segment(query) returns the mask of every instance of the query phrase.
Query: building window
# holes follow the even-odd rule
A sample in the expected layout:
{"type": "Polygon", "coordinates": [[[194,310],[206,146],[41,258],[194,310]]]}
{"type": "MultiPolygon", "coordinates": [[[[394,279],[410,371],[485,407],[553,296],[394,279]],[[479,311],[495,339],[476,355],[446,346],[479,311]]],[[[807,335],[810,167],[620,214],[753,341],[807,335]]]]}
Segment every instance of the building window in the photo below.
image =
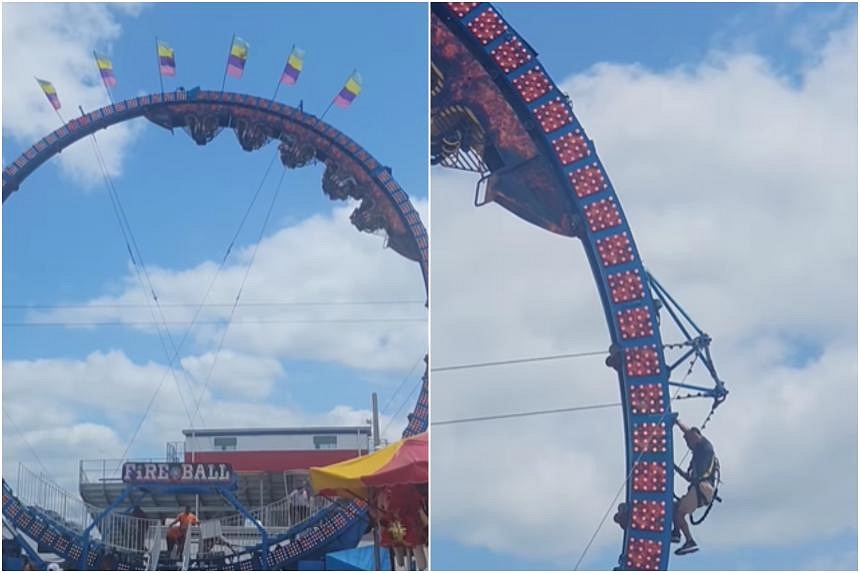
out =
{"type": "Polygon", "coordinates": [[[314,436],[313,439],[315,449],[337,449],[337,436],[314,436]]]}
{"type": "Polygon", "coordinates": [[[215,437],[214,440],[214,447],[215,449],[224,451],[229,450],[236,450],[237,446],[237,437],[215,437]]]}

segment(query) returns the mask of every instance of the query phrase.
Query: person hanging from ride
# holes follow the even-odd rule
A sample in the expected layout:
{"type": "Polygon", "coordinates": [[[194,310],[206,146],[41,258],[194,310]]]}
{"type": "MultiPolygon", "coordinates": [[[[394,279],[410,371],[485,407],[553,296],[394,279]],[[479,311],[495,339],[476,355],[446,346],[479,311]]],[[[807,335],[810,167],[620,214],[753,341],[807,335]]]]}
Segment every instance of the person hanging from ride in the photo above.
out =
{"type": "Polygon", "coordinates": [[[688,492],[675,503],[673,520],[672,543],[679,543],[683,532],[685,543],[675,551],[675,555],[684,555],[696,552],[699,548],[690,531],[686,516],[692,514],[697,508],[707,506],[713,502],[716,491],[719,468],[719,462],[711,442],[704,437],[698,428],[685,426],[677,417],[674,422],[683,432],[685,441],[692,454],[692,459],[686,472],[676,465],[675,469],[689,483],[688,492]]]}
{"type": "Polygon", "coordinates": [[[622,502],[617,506],[617,510],[613,517],[613,521],[619,525],[621,529],[626,531],[629,526],[630,522],[630,516],[628,507],[626,503],[622,502]]]}

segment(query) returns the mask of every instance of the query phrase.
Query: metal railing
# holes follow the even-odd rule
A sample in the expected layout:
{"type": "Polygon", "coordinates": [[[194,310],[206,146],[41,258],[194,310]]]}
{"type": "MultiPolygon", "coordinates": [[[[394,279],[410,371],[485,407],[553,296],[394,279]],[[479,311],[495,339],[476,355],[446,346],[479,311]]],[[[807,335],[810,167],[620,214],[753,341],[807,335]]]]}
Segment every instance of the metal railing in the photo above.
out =
{"type": "MultiPolygon", "coordinates": [[[[14,493],[21,502],[63,528],[82,534],[105,509],[87,504],[76,495],[51,482],[46,476],[35,473],[19,463],[16,489],[14,493]]],[[[91,538],[99,541],[109,547],[123,551],[144,552],[146,548],[147,533],[150,529],[161,525],[160,521],[151,519],[138,518],[120,511],[114,511],[103,517],[90,532],[91,538]]]]}
{"type": "Polygon", "coordinates": [[[97,526],[100,530],[102,543],[112,548],[134,552],[146,552],[149,546],[147,544],[149,530],[161,527],[162,523],[158,520],[139,518],[120,512],[111,512],[102,519],[97,526]]]}
{"type": "MultiPolygon", "coordinates": [[[[330,505],[332,501],[320,496],[315,496],[310,498],[298,499],[289,496],[248,512],[266,529],[279,528],[289,528],[307,519],[312,515],[330,505]]],[[[218,519],[222,526],[231,527],[241,527],[254,526],[249,521],[246,516],[241,513],[237,513],[222,517],[218,519]]]]}
{"type": "Polygon", "coordinates": [[[183,441],[166,442],[166,462],[184,462],[185,452],[185,442],[183,441]]]}
{"type": "MultiPolygon", "coordinates": [[[[79,461],[79,483],[117,483],[122,482],[122,465],[129,460],[125,459],[91,459],[79,461]]],[[[134,459],[135,462],[150,463],[164,463],[165,459],[158,459],[150,458],[148,459],[134,459]]]]}
{"type": "Polygon", "coordinates": [[[148,548],[146,555],[145,562],[146,570],[154,571],[158,569],[158,563],[162,551],[166,549],[166,527],[162,525],[157,525],[148,530],[146,536],[146,544],[148,548]]]}
{"type": "MultiPolygon", "coordinates": [[[[37,474],[19,463],[16,488],[13,493],[25,505],[63,528],[82,534],[106,509],[85,503],[80,497],[51,482],[45,475],[37,474]]],[[[119,508],[102,517],[90,531],[90,538],[99,541],[109,548],[147,555],[147,567],[157,567],[159,557],[166,548],[166,525],[159,520],[134,517],[119,508]]],[[[238,552],[262,543],[262,535],[259,529],[247,515],[237,512],[223,517],[206,521],[189,529],[183,553],[183,566],[187,568],[189,559],[211,551],[213,546],[228,545],[238,552]]],[[[247,512],[266,530],[269,537],[277,537],[332,504],[330,500],[319,496],[309,497],[292,495],[247,512]]],[[[110,469],[109,459],[103,465],[99,459],[99,468],[110,469]]],[[[85,462],[81,463],[82,476],[85,462]]]]}
{"type": "MultiPolygon", "coordinates": [[[[182,561],[181,570],[185,571],[189,569],[190,561],[192,556],[191,554],[192,530],[191,532],[192,527],[189,527],[189,529],[186,533],[183,546],[182,553],[182,561]]],[[[199,543],[195,548],[195,554],[198,547],[199,547],[199,543]]],[[[195,530],[200,528],[194,527],[195,530]]],[[[199,530],[198,532],[198,538],[199,536],[199,530]]]]}
{"type": "Polygon", "coordinates": [[[37,512],[68,529],[78,532],[82,532],[93,522],[89,507],[76,495],[68,491],[49,480],[46,475],[35,473],[19,462],[17,476],[17,483],[14,494],[21,502],[32,507],[37,512]]]}

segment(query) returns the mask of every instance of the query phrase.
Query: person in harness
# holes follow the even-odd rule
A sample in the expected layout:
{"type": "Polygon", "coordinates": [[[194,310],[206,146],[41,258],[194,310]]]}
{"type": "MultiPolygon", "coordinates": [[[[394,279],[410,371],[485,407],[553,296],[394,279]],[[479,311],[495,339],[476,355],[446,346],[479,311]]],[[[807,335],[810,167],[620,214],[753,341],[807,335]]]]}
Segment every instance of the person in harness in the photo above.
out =
{"type": "Polygon", "coordinates": [[[686,472],[675,465],[676,470],[689,483],[688,492],[675,503],[673,520],[672,543],[680,543],[682,532],[686,540],[681,547],[675,551],[675,555],[684,555],[696,552],[699,548],[691,533],[686,519],[687,515],[691,515],[697,508],[707,506],[713,502],[716,491],[719,468],[719,462],[715,454],[713,446],[710,441],[706,439],[698,428],[686,426],[676,418],[675,422],[684,434],[685,441],[692,454],[692,459],[686,472]]]}

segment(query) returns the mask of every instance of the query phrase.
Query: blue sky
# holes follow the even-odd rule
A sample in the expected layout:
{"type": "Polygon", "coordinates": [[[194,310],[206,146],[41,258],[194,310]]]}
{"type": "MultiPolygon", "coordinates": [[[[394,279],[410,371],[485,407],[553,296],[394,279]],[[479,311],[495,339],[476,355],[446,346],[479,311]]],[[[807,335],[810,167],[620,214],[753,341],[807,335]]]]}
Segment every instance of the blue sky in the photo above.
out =
{"type": "MultiPolygon", "coordinates": [[[[3,164],[59,123],[31,78],[34,74],[54,82],[66,117],[108,103],[88,54],[95,49],[111,57],[118,82],[115,100],[159,90],[155,59],[155,36],[174,47],[178,76],[165,79],[165,89],[220,88],[232,33],[250,43],[250,55],[242,79],[227,78],[226,90],[271,97],[293,44],[305,49],[305,66],[297,86],[281,86],[278,100],[320,115],[354,69],[363,76],[363,91],[349,109],[332,108],[325,118],[388,166],[423,214],[427,199],[427,6],[419,4],[372,5],[248,4],[146,4],[134,6],[72,5],[4,6],[4,62],[12,51],[28,54],[25,62],[4,68],[3,164]]],[[[286,324],[232,328],[217,370],[224,368],[222,386],[214,382],[206,425],[278,426],[317,423],[358,423],[367,418],[371,391],[379,392],[391,436],[398,435],[414,400],[426,346],[425,296],[418,266],[383,248],[383,237],[359,233],[345,220],[352,209],[325,198],[320,187],[322,166],[287,172],[241,302],[269,305],[240,307],[235,320],[356,320],[347,326],[336,322],[310,324],[291,332],[286,324]],[[248,371],[252,364],[254,389],[246,392],[233,380],[248,371]],[[272,306],[282,302],[328,303],[310,307],[272,306]],[[382,305],[340,305],[370,301],[388,301],[382,305]]],[[[101,304],[144,303],[88,140],[82,141],[39,169],[3,207],[4,408],[43,460],[58,456],[58,479],[73,482],[77,458],[117,457],[165,369],[167,358],[153,330],[125,325],[90,328],[6,326],[36,320],[124,321],[146,309],[102,308],[101,304]],[[56,413],[56,427],[78,437],[70,444],[43,434],[31,423],[29,380],[44,378],[46,366],[75,372],[64,391],[80,393],[122,392],[123,380],[142,376],[133,405],[113,408],[110,400],[43,404],[45,414],[56,413]],[[12,308],[16,305],[94,305],[88,308],[54,309],[12,308]]],[[[189,323],[188,309],[199,302],[275,150],[274,143],[256,153],[244,153],[228,129],[206,147],[198,147],[182,130],[172,134],[143,119],[97,134],[109,168],[169,321],[189,323]]],[[[234,278],[217,282],[208,303],[231,303],[258,234],[279,173],[277,164],[233,249],[225,274],[234,278]]],[[[189,420],[176,416],[177,392],[170,376],[132,454],[138,456],[162,456],[165,439],[179,439],[189,420]]],[[[179,354],[191,361],[214,353],[226,307],[203,319],[179,354]]],[[[4,462],[37,463],[30,451],[5,439],[4,462]]],[[[185,329],[180,323],[169,328],[177,342],[185,329]]],[[[191,378],[201,384],[205,377],[199,363],[191,378]]],[[[4,437],[12,433],[4,416],[4,437]]]]}
{"type": "MultiPolygon", "coordinates": [[[[714,356],[732,394],[709,428],[725,469],[724,502],[695,533],[703,549],[698,554],[670,561],[674,569],[855,569],[857,565],[856,462],[856,195],[857,177],[856,4],[578,4],[502,3],[496,7],[538,53],[542,64],[573,100],[574,110],[594,141],[626,211],[646,265],[714,338],[714,356]],[[832,288],[839,284],[823,304],[815,291],[832,288]],[[844,500],[830,491],[850,492],[844,500]],[[811,182],[826,171],[827,181],[811,182]],[[820,422],[821,408],[832,414],[820,422]]],[[[433,432],[433,569],[570,569],[574,565],[624,475],[619,418],[605,412],[439,427],[433,432]]],[[[435,364],[454,364],[592,350],[607,344],[602,314],[579,246],[529,227],[495,206],[469,209],[470,178],[437,168],[431,171],[434,258],[432,344],[435,364]]],[[[435,420],[617,401],[617,383],[598,359],[439,374],[433,377],[433,416],[435,420]]],[[[621,536],[615,524],[606,523],[581,568],[606,569],[616,562],[621,536]]],[[[700,423],[709,405],[689,402],[680,406],[682,419],[700,423]]]]}

